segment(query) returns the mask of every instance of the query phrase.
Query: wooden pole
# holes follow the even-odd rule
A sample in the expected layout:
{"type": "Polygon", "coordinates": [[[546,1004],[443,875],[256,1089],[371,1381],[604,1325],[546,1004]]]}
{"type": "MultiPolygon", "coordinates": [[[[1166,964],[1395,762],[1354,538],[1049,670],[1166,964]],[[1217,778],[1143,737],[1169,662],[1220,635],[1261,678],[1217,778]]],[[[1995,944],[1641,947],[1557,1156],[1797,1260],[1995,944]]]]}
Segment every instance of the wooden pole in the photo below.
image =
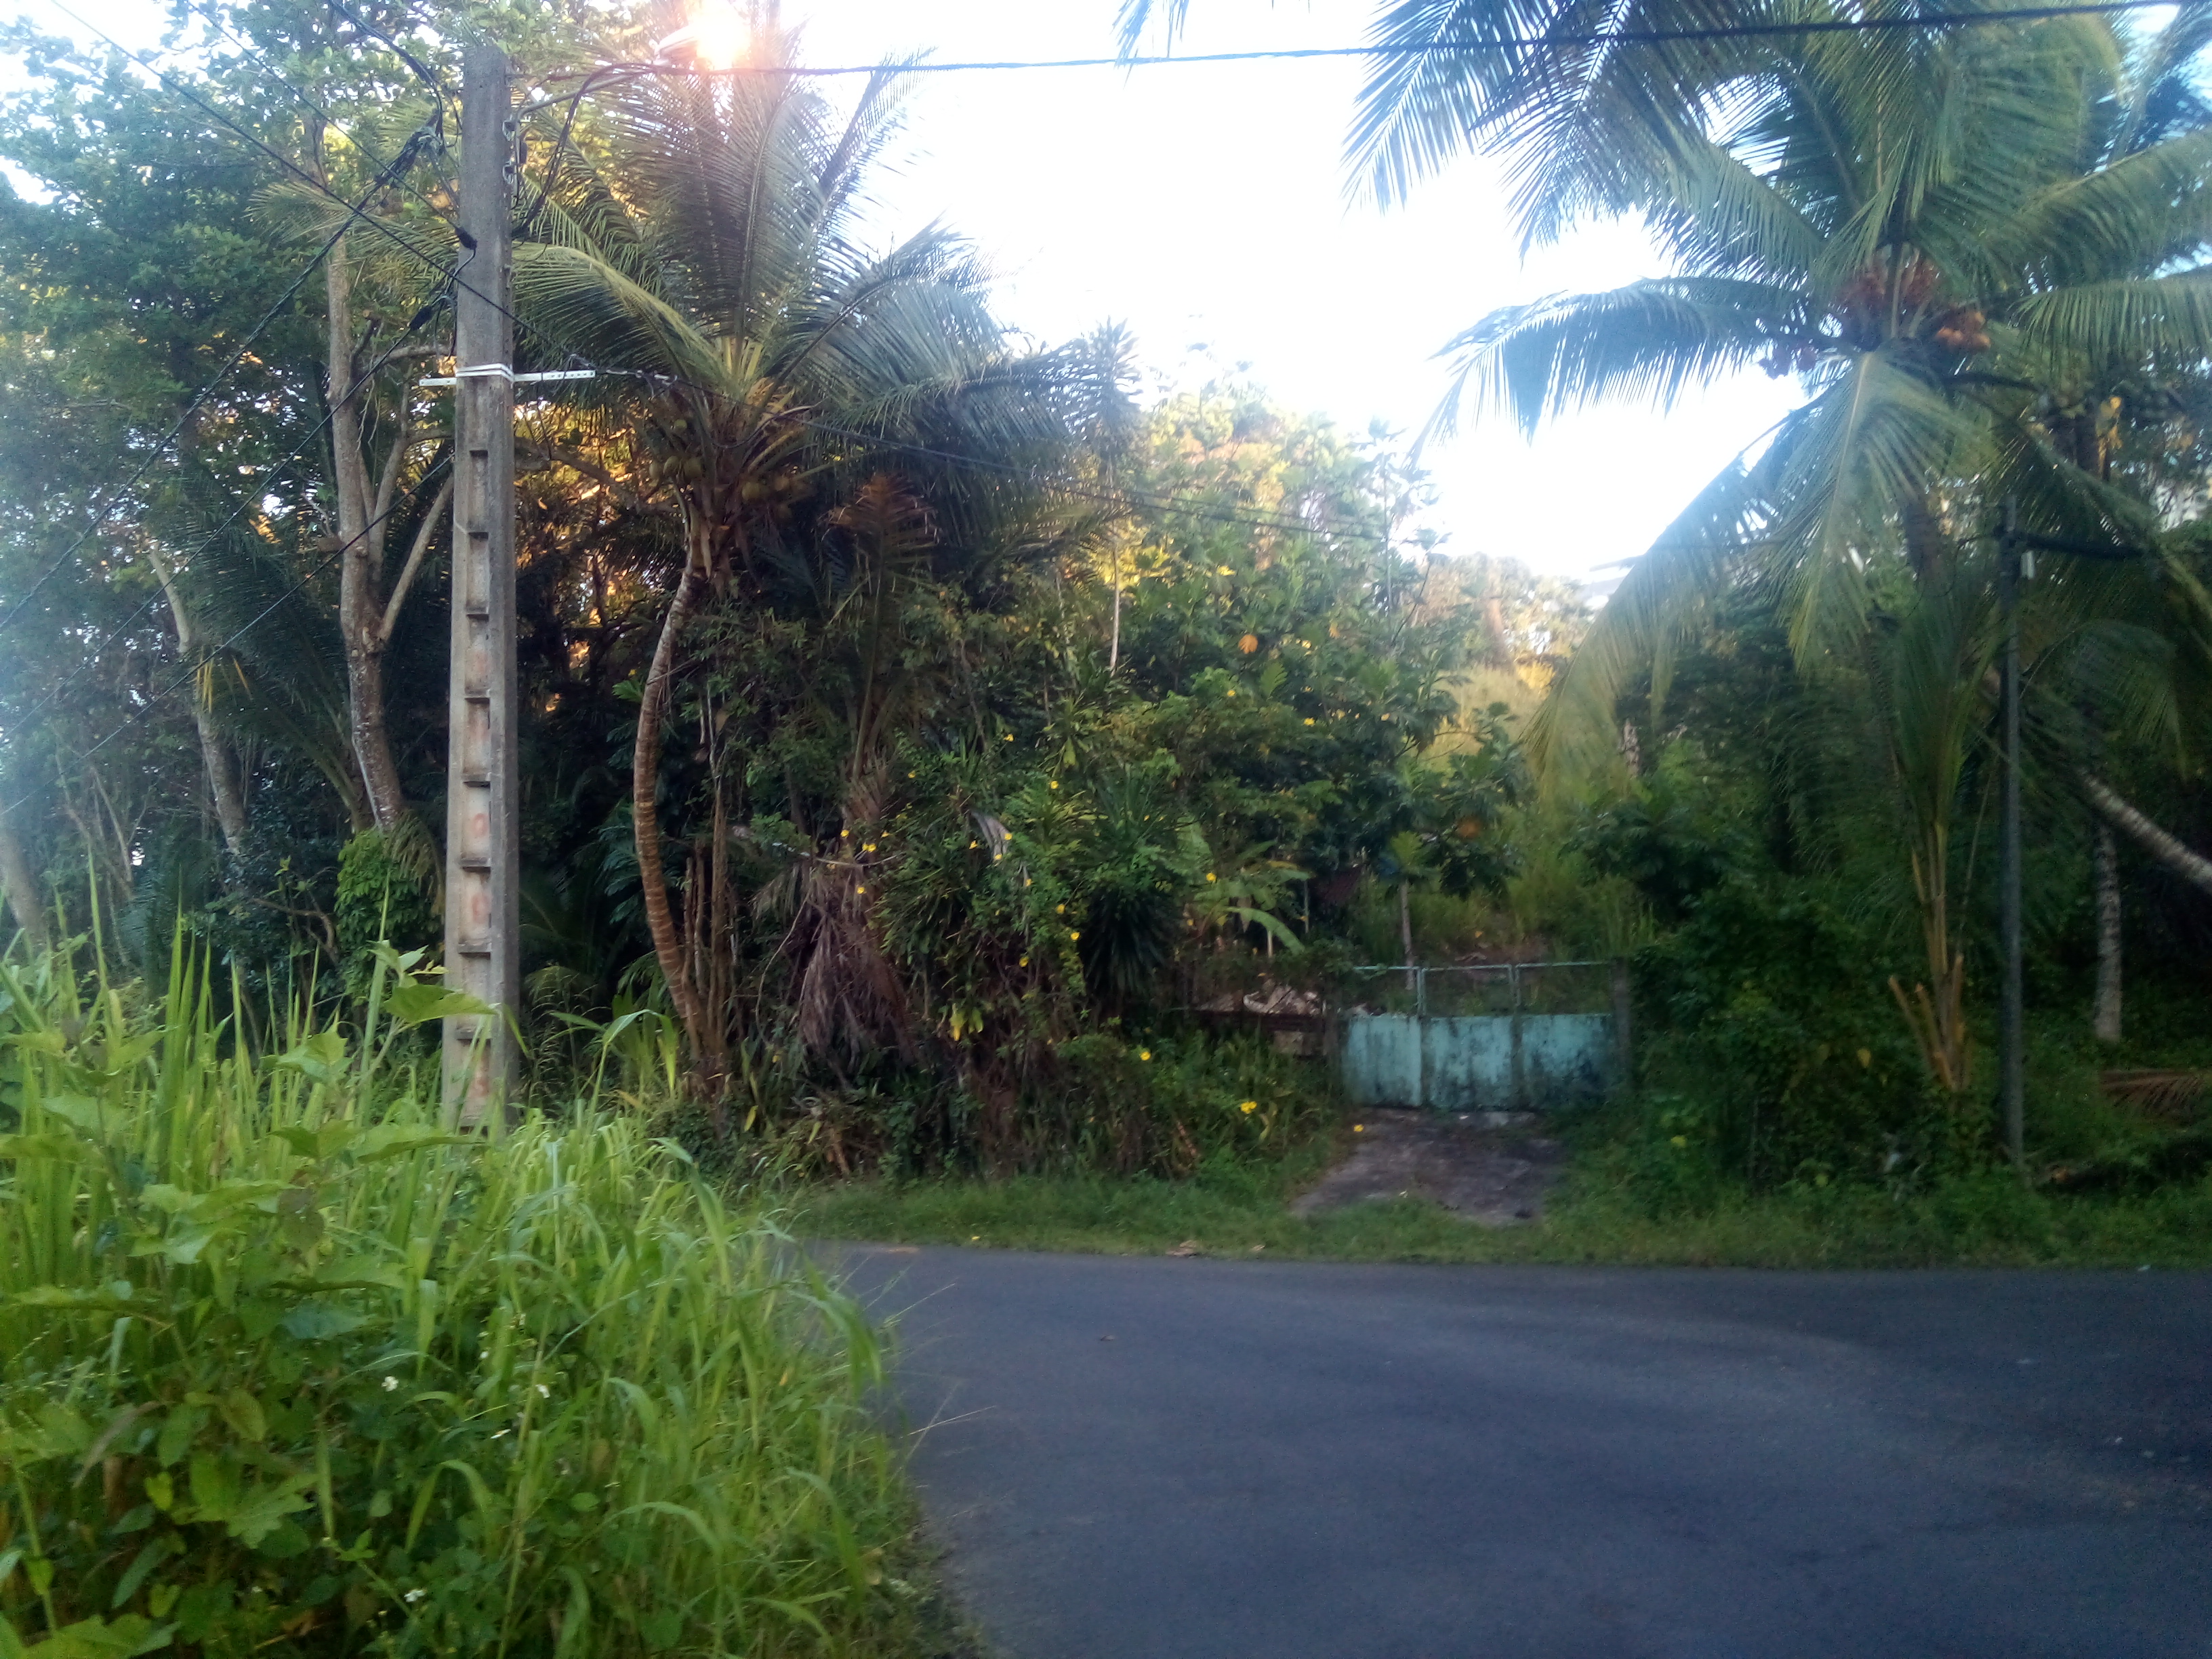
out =
{"type": "Polygon", "coordinates": [[[494,1007],[493,1018],[452,1018],[444,1022],[444,1102],[448,1120],[478,1124],[512,1097],[518,1055],[508,1019],[520,1005],[518,854],[511,215],[514,129],[505,52],[481,40],[464,51],[460,220],[465,253],[456,285],[455,463],[446,884],[447,984],[494,1007]]]}

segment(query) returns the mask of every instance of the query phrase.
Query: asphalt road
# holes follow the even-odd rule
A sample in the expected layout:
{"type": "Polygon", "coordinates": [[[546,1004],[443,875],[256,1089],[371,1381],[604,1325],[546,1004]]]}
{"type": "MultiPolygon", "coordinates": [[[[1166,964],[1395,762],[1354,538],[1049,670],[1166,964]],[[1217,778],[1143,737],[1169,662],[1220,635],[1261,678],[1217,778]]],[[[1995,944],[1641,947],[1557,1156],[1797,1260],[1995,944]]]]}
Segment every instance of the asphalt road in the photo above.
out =
{"type": "Polygon", "coordinates": [[[1650,1659],[1813,1659],[1813,1656],[2212,1656],[2212,1274],[2013,1273],[1810,1273],[1352,1266],[847,1249],[851,1281],[900,1331],[900,1389],[926,1507],[966,1608],[1006,1659],[1498,1659],[1526,1655],[1650,1659]]]}

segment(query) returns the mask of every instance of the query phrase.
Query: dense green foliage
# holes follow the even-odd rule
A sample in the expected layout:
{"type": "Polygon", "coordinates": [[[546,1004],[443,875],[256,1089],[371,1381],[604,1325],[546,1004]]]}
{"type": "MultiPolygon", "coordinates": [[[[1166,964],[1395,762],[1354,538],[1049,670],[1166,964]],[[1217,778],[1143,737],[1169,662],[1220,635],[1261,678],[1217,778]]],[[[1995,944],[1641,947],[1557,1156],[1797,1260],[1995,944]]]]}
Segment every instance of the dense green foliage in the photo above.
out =
{"type": "Polygon", "coordinates": [[[889,1447],[862,1410],[880,1360],[859,1312],[794,1263],[780,1233],[729,1208],[634,1115],[580,1107],[563,1121],[532,1119],[489,1139],[442,1132],[420,1079],[391,1060],[397,1030],[436,1012],[444,994],[385,959],[359,1036],[295,1025],[283,1051],[257,1061],[210,1015],[215,996],[185,958],[151,1004],[102,985],[82,1005],[64,961],[0,970],[0,1066],[11,1176],[0,1194],[0,1334],[9,1357],[0,1397],[0,1643],[53,1659],[166,1647],[204,1654],[878,1652],[914,1598],[895,1575],[908,1524],[889,1447]]]}
{"type": "MultiPolygon", "coordinates": [[[[791,1127],[834,1169],[857,1160],[1014,1168],[1064,1162],[1066,1089],[1115,1122],[1079,1143],[1112,1167],[1186,1168],[1200,1125],[1102,1081],[1192,1001],[1325,942],[1364,881],[1457,895],[1498,890],[1515,867],[1502,823],[1526,780],[1496,695],[1556,672],[1580,623],[1573,597],[1507,562],[1432,559],[1410,529],[1422,484],[1383,434],[1358,438],[1227,384],[1139,406],[1118,335],[1037,350],[994,317],[972,252],[943,230],[871,251],[854,215],[896,118],[890,88],[842,107],[807,82],[655,77],[532,115],[515,267],[523,366],[583,360],[622,371],[523,408],[520,598],[528,1037],[542,1079],[597,1060],[591,1028],[618,1024],[629,1046],[674,1038],[700,1143],[791,1127]]],[[[444,404],[410,380],[440,345],[438,262],[455,257],[436,103],[407,64],[349,17],[284,6],[189,13],[196,47],[159,83],[19,33],[35,76],[13,100],[0,138],[43,196],[9,198],[10,394],[113,410],[149,469],[126,503],[52,458],[55,428],[12,427],[0,459],[25,486],[3,554],[39,641],[6,681],[9,833],[36,898],[74,927],[112,909],[150,969],[179,917],[254,987],[359,997],[369,940],[434,944],[444,797],[444,404]],[[173,262],[177,343],[161,374],[133,323],[146,274],[100,235],[155,213],[222,217],[227,265],[173,262]],[[247,258],[302,278],[252,342],[252,376],[216,374],[257,319],[210,309],[247,258]],[[393,521],[372,535],[349,479],[389,480],[393,521]],[[127,514],[132,539],[68,556],[76,526],[127,514]],[[216,386],[165,453],[160,437],[203,377],[216,386]],[[338,198],[411,155],[349,222],[338,198]],[[179,194],[212,154],[228,196],[179,194]]],[[[635,55],[655,17],[586,9],[516,24],[521,63],[635,55]]],[[[450,78],[451,50],[420,17],[409,54],[450,78]]]]}

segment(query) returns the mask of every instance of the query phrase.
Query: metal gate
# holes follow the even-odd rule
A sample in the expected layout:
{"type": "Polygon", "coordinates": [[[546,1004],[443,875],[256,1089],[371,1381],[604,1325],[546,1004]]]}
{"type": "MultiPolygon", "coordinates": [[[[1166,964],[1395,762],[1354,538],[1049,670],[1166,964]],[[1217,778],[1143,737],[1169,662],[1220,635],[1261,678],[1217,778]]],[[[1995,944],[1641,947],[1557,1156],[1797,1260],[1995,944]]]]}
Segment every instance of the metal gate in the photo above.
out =
{"type": "Polygon", "coordinates": [[[1351,1098],[1360,1104],[1422,1107],[1447,1110],[1540,1110],[1601,1097],[1629,1075],[1631,1053],[1627,975],[1625,960],[1358,970],[1369,987],[1360,1006],[1345,1010],[1339,1052],[1342,1078],[1351,1098]]]}

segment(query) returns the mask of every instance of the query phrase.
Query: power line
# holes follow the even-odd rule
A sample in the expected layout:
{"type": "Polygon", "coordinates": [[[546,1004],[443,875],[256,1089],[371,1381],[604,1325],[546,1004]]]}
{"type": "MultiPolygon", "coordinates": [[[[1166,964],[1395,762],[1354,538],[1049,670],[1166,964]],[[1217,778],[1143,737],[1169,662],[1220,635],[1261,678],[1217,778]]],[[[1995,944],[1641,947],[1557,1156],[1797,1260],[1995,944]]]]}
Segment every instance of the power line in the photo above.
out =
{"type": "MultiPolygon", "coordinates": [[[[192,663],[163,685],[149,693],[144,702],[99,739],[73,757],[82,764],[143,718],[146,713],[198,673],[204,663],[230,649],[250,631],[330,568],[346,552],[399,509],[396,501],[340,546],[331,550],[325,558],[213,647],[201,663],[192,663]]],[[[417,480],[410,493],[418,498],[422,487],[450,464],[450,458],[417,480]]],[[[0,811],[0,819],[5,819],[33,798],[33,791],[0,811]]]]}
{"type": "MultiPolygon", "coordinates": [[[[1700,28],[1567,32],[1418,43],[1377,42],[1362,46],[1243,50],[1207,53],[1104,56],[1042,60],[999,59],[907,63],[895,66],[895,72],[929,74],[1167,67],[1230,63],[1468,55],[1546,47],[1687,43],[1727,40],[1939,30],[2171,8],[2174,0],[2095,0],[2092,3],[1908,15],[1721,25],[1700,28]]],[[[884,74],[886,64],[815,66],[769,64],[708,69],[671,64],[638,62],[547,76],[552,83],[617,71],[637,75],[787,76],[806,79],[884,74]]]]}
{"type": "MultiPolygon", "coordinates": [[[[119,52],[157,76],[166,85],[239,136],[299,180],[347,210],[349,224],[356,220],[380,234],[467,292],[493,304],[498,303],[461,277],[459,268],[448,268],[381,220],[365,212],[366,196],[361,204],[346,202],[321,180],[196,93],[58,0],[48,0],[55,8],[107,42],[119,52]]],[[[473,257],[474,248],[464,233],[462,240],[473,257]]]]}
{"type": "MultiPolygon", "coordinates": [[[[299,103],[315,115],[370,161],[380,165],[380,176],[408,193],[450,226],[455,222],[447,210],[399,175],[397,165],[385,162],[331,112],[289,79],[268,56],[227,27],[218,15],[198,0],[184,0],[184,4],[198,14],[209,26],[258,63],[299,103]]],[[[429,82],[436,107],[430,133],[443,149],[445,107],[441,91],[434,81],[429,82]]],[[[409,139],[408,147],[418,150],[427,139],[421,131],[409,139]]],[[[419,76],[428,76],[411,58],[405,59],[419,76]]]]}
{"type": "Polygon", "coordinates": [[[334,247],[343,230],[325,243],[241,342],[226,363],[199,391],[125,483],[94,513],[88,526],[0,617],[0,633],[4,631],[47,584],[100,530],[111,509],[140,483],[194,415],[243,359],[255,340],[283,310],[334,247]]]}
{"type": "MultiPolygon", "coordinates": [[[[310,187],[348,210],[349,224],[355,218],[386,237],[403,251],[467,293],[483,300],[523,330],[548,342],[573,364],[611,375],[628,375],[683,385],[709,397],[724,398],[727,394],[674,376],[610,368],[594,363],[538,325],[520,317],[508,307],[466,282],[459,273],[466,266],[449,267],[386,223],[363,212],[362,204],[348,204],[326,185],[203,99],[58,0],[51,0],[57,8],[153,73],[213,118],[229,128],[310,187]]],[[[1151,503],[1159,511],[1176,511],[1290,533],[1316,533],[1316,526],[1298,521],[1263,522],[1247,515],[1231,515],[1217,509],[1157,501],[1151,503]]],[[[894,446],[896,441],[848,432],[845,435],[858,441],[894,446]]],[[[271,64],[270,72],[298,96],[304,98],[271,64]]]]}
{"type": "MultiPolygon", "coordinates": [[[[25,726],[50,707],[95,665],[106,648],[152,611],[158,595],[152,594],[95,645],[87,659],[49,691],[46,696],[16,720],[25,726]]],[[[265,492],[267,486],[306,451],[335,418],[344,400],[334,405],[287,456],[263,473],[257,486],[265,492]]],[[[428,319],[419,315],[356,382],[354,391],[365,386],[403,347],[404,343],[428,319]]],[[[198,539],[204,550],[242,518],[252,501],[243,500],[228,518],[198,539]]],[[[356,544],[396,509],[390,507],[337,550],[340,554],[356,544]]],[[[313,574],[327,568],[327,561],[313,574]]]]}

